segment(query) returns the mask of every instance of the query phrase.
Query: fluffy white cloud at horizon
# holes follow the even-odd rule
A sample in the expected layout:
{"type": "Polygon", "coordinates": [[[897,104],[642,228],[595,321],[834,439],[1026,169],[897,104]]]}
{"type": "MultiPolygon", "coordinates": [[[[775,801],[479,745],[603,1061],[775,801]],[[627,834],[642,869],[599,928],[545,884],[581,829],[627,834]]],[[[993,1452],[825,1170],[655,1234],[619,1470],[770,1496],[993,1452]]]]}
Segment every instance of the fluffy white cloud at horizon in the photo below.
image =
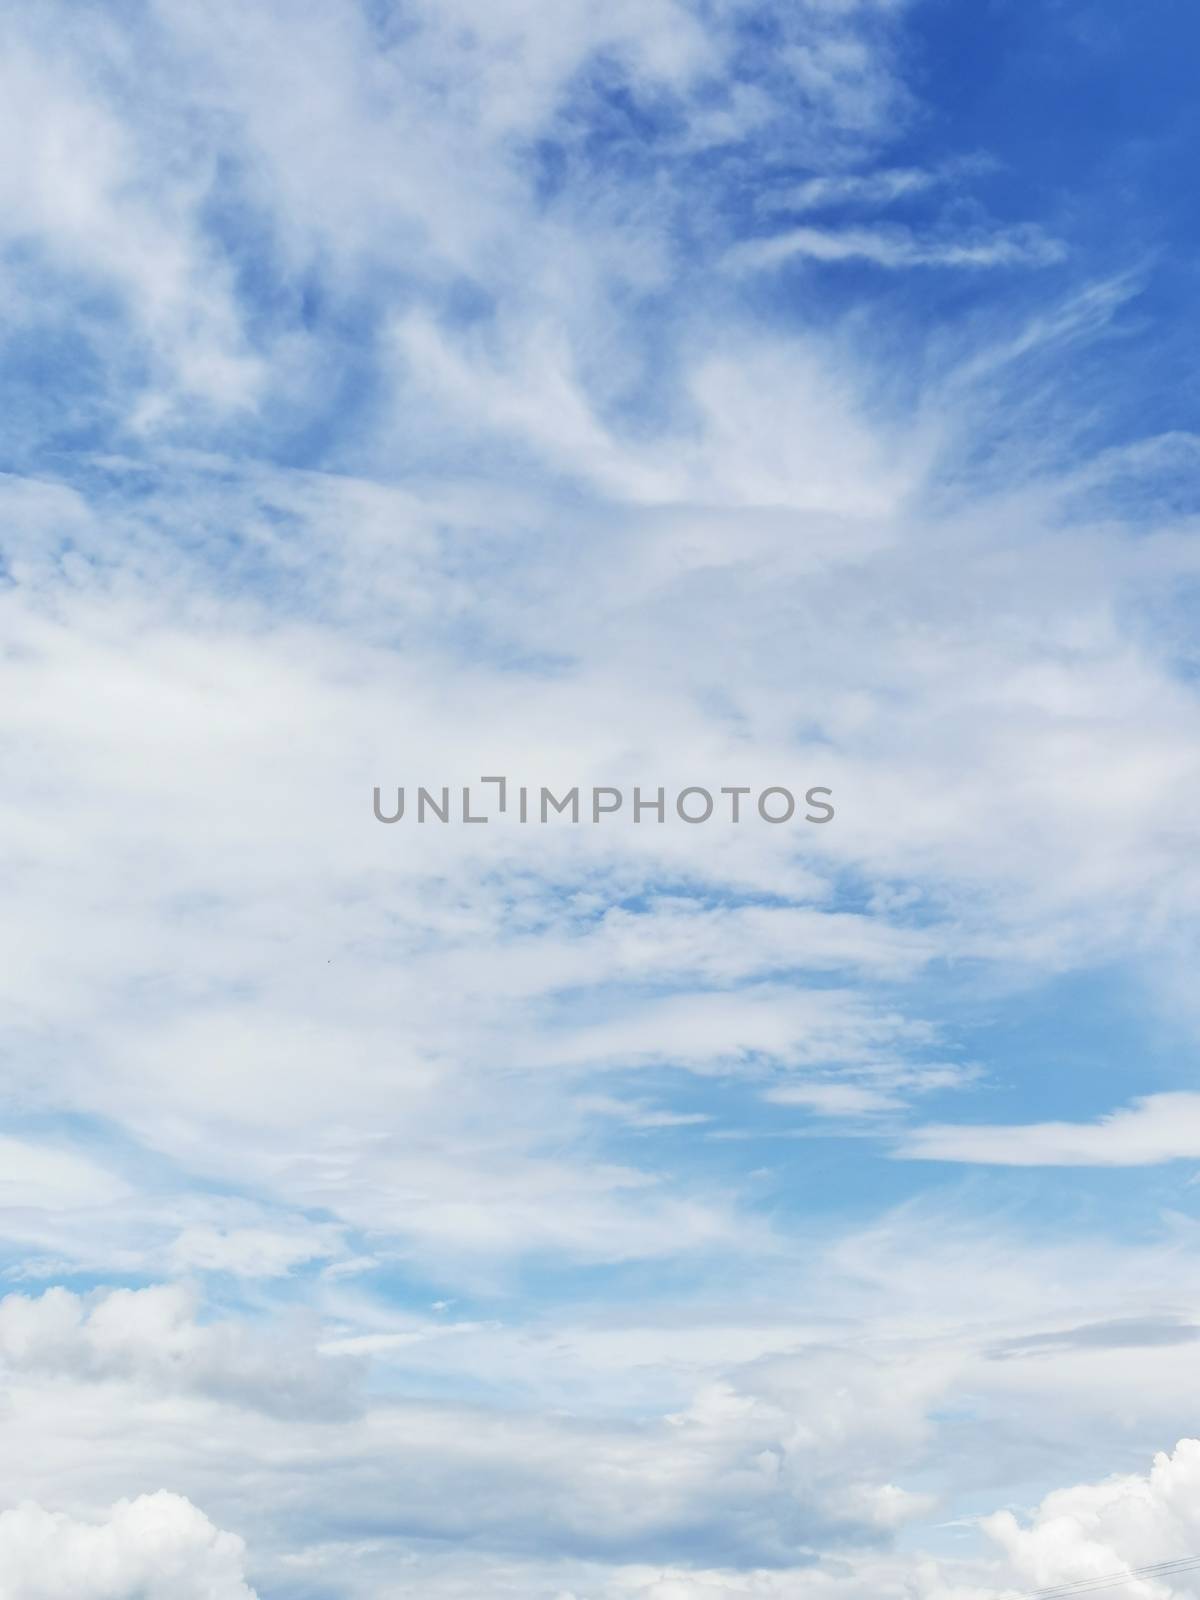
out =
{"type": "Polygon", "coordinates": [[[5,1595],[12,1600],[54,1600],[68,1593],[82,1600],[111,1600],[136,1595],[147,1600],[254,1600],[254,1592],[242,1581],[244,1547],[238,1538],[218,1530],[184,1498],[160,1493],[117,1503],[103,1523],[77,1522],[27,1502],[0,1513],[0,1567],[5,1595]]]}
{"type": "MultiPolygon", "coordinates": [[[[3,6],[0,435],[0,1023],[5,1121],[0,1134],[0,1600],[307,1600],[517,1596],[524,1600],[1011,1600],[1033,1588],[1200,1551],[1193,1383],[1200,1337],[1197,1045],[1197,422],[1181,332],[1195,311],[1184,260],[1200,226],[1161,174],[1186,151],[1194,21],[1175,9],[1162,39],[1105,0],[974,12],[942,0],[336,2],[3,6]],[[833,823],[583,823],[379,826],[370,791],[476,783],[489,772],[535,786],[828,786],[833,823]]],[[[1124,1591],[1151,1600],[1200,1594],[1186,1573],[1124,1591]]]]}

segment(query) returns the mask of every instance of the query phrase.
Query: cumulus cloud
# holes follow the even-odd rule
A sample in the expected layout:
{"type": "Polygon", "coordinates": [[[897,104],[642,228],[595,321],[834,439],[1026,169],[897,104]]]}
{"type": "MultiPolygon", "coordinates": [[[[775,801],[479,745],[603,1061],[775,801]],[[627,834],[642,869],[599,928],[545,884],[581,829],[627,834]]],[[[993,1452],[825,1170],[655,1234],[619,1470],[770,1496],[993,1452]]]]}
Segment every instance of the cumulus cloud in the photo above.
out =
{"type": "Polygon", "coordinates": [[[196,1393],[224,1403],[291,1416],[348,1416],[354,1407],[346,1379],[352,1374],[344,1364],[324,1362],[295,1335],[281,1340],[278,1330],[258,1333],[241,1321],[197,1322],[195,1295],[179,1284],[135,1290],[112,1290],[81,1296],[61,1288],[50,1288],[37,1298],[14,1294],[0,1300],[0,1362],[13,1373],[58,1374],[78,1380],[117,1380],[164,1393],[196,1393]]]}
{"type": "Polygon", "coordinates": [[[115,1503],[102,1520],[80,1519],[28,1502],[0,1512],[0,1590],[8,1600],[59,1600],[67,1594],[80,1600],[254,1600],[255,1592],[245,1580],[245,1544],[239,1536],[217,1529],[202,1512],[183,1497],[162,1491],[115,1503]]]}
{"type": "MultiPolygon", "coordinates": [[[[1039,1588],[1057,1584],[1095,1581],[1136,1568],[1195,1557],[1200,1543],[1200,1440],[1185,1438],[1169,1453],[1158,1453],[1148,1473],[1113,1476],[1102,1481],[1059,1490],[1047,1496],[1025,1522],[1009,1511],[1001,1511],[984,1521],[985,1532],[1003,1548],[1021,1584],[1039,1588]]],[[[1169,1595],[1193,1595],[1200,1580],[1194,1572],[1143,1580],[1147,1588],[1159,1588],[1169,1595]]]]}

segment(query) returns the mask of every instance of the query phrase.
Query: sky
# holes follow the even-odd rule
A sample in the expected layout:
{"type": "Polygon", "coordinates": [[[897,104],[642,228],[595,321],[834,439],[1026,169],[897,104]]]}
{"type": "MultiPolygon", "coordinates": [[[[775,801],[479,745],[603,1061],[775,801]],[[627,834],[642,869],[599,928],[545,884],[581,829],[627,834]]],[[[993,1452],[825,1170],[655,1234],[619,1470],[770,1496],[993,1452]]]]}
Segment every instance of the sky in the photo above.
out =
{"type": "MultiPolygon", "coordinates": [[[[995,1600],[1200,1553],[1200,1082],[1200,829],[1200,480],[1196,12],[1181,0],[345,0],[0,0],[0,753],[0,1600],[995,1600]],[[682,789],[745,787],[746,814],[689,824],[673,808],[682,789]],[[418,786],[470,791],[488,824],[416,818],[418,786]],[[516,818],[517,788],[582,791],[583,817],[516,818]],[[793,819],[766,821],[756,800],[769,787],[801,797],[793,819]],[[617,790],[621,813],[590,821],[592,789],[617,790]],[[829,794],[833,818],[804,820],[810,789],[829,794]],[[666,811],[632,820],[635,785],[666,811]]],[[[1198,1571],[1113,1588],[1129,1600],[1200,1596],[1198,1571]]]]}

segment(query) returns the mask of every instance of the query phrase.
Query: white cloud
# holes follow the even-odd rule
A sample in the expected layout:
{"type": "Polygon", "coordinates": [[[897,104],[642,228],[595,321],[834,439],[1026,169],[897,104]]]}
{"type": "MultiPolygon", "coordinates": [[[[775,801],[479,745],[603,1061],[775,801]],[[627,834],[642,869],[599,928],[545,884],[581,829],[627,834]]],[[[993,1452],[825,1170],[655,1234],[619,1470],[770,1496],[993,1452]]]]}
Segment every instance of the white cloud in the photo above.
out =
{"type": "Polygon", "coordinates": [[[251,1278],[283,1277],[299,1266],[326,1259],[339,1253],[340,1236],[337,1230],[326,1227],[293,1232],[252,1227],[190,1227],[181,1232],[171,1246],[170,1261],[180,1271],[198,1270],[224,1272],[251,1278]]]}
{"type": "MultiPolygon", "coordinates": [[[[415,4],[403,13],[159,0],[145,37],[41,7],[9,61],[9,116],[33,157],[3,178],[9,233],[45,278],[8,286],[24,319],[105,303],[73,325],[100,366],[98,403],[164,441],[115,432],[70,489],[39,476],[6,478],[1,739],[14,758],[0,807],[1,997],[15,1033],[5,1089],[30,1117],[106,1130],[102,1157],[43,1132],[0,1146],[0,1205],[16,1273],[216,1274],[209,1284],[9,1297],[0,1304],[10,1438],[2,1493],[94,1507],[137,1485],[172,1482],[228,1526],[254,1516],[272,1573],[353,1594],[621,1597],[958,1595],[929,1566],[879,1554],[793,1569],[810,1546],[882,1545],[939,1492],[994,1506],[1172,1426],[1195,1352],[1173,1338],[1198,1287],[1195,1242],[1180,1225],[1145,1249],[956,1224],[961,1197],[863,1227],[796,1216],[797,1169],[828,1158],[815,1136],[723,1165],[761,1099],[821,1116],[896,1115],[912,1094],[969,1087],[929,998],[944,977],[964,1005],[1096,962],[1161,964],[1194,947],[1197,705],[1156,622],[1197,561],[1183,522],[1135,542],[1033,409],[1047,358],[1104,327],[1127,288],[1086,291],[1027,320],[948,329],[912,353],[919,390],[898,400],[880,378],[873,324],[756,323],[709,261],[724,245],[719,199],[675,178],[701,148],[711,177],[750,130],[814,177],[795,203],[881,205],[922,189],[921,174],[863,166],[907,112],[887,25],[901,8],[839,0],[787,7],[761,80],[723,96],[743,8],[639,4],[415,4]],[[840,814],[828,830],[381,830],[368,815],[372,783],[459,781],[499,769],[538,782],[831,782],[840,814]],[[667,124],[645,175],[623,185],[580,130],[604,73],[667,124]],[[446,1330],[402,1309],[437,1286],[483,1305],[446,1330]],[[231,456],[210,419],[253,401],[231,456]]],[[[1190,1151],[1191,1097],[1151,1097],[1095,1126],[918,1129],[904,1153],[1151,1160],[1190,1151]]],[[[1035,265],[1059,248],[1033,229],[894,229],[800,229],[750,249],[891,267],[1035,265]]],[[[104,1529],[29,1512],[18,1528],[64,1593],[55,1550],[94,1552],[104,1529]]],[[[207,1592],[242,1597],[240,1553],[207,1592]]],[[[126,1543],[151,1548],[141,1512],[126,1543]]]]}
{"type": "Polygon", "coordinates": [[[939,173],[913,168],[895,168],[863,173],[841,173],[816,177],[766,196],[763,209],[806,211],[832,206],[849,204],[870,206],[886,204],[909,195],[923,193],[946,180],[939,173]]]}
{"type": "Polygon", "coordinates": [[[842,1083],[810,1083],[780,1087],[767,1091],[764,1097],[769,1103],[785,1106],[798,1106],[826,1116],[848,1116],[900,1109],[904,1102],[894,1095],[864,1086],[842,1083]]]}
{"type": "Polygon", "coordinates": [[[791,260],[805,258],[826,262],[864,260],[885,268],[928,267],[976,268],[1049,265],[1064,259],[1065,247],[1033,226],[1004,230],[980,231],[959,235],[923,237],[910,229],[896,225],[889,227],[795,228],[784,233],[734,246],[726,260],[735,269],[766,270],[791,260]]]}
{"type": "MultiPolygon", "coordinates": [[[[225,1323],[197,1325],[178,1294],[9,1297],[0,1311],[11,1452],[0,1466],[0,1501],[60,1495],[91,1504],[116,1478],[172,1482],[224,1525],[236,1525],[248,1501],[262,1508],[263,1577],[321,1571],[341,1548],[347,1594],[387,1593],[383,1578],[433,1596],[497,1582],[517,1556],[529,1595],[564,1587],[619,1596],[652,1550],[680,1585],[772,1587],[755,1566],[796,1560],[809,1543],[851,1547],[930,1513],[928,1495],[969,1487],[976,1504],[995,1505],[1029,1480],[1043,1494],[1048,1463],[1135,1457],[1144,1433],[1171,1427],[1196,1351],[1160,1305],[1164,1282],[1185,1307],[1200,1288],[1194,1239],[1187,1233],[1124,1251],[1108,1245],[1103,1276],[1090,1242],[1022,1239],[946,1216],[898,1214],[882,1226],[713,1277],[710,1296],[666,1307],[652,1301],[547,1311],[540,1320],[407,1318],[363,1290],[330,1287],[322,1348],[367,1356],[383,1368],[367,1407],[339,1414],[308,1403],[311,1381],[297,1376],[285,1321],[265,1322],[257,1342],[225,1323]],[[466,1570],[428,1552],[441,1541],[475,1550],[466,1570]],[[396,1525],[422,1535],[425,1557],[395,1539],[396,1525]],[[475,1393],[476,1404],[442,1396],[475,1393]]],[[[920,1575],[905,1556],[859,1560],[851,1551],[818,1571],[789,1571],[818,1597],[907,1592],[920,1575]]],[[[1009,1586],[982,1562],[960,1600],[979,1600],[1009,1586]]]]}
{"type": "MultiPolygon", "coordinates": [[[[84,297],[108,290],[118,297],[155,372],[141,403],[144,419],[167,406],[176,387],[191,400],[234,409],[253,403],[264,374],[247,345],[234,297],[232,273],[204,237],[198,220],[212,177],[207,158],[198,159],[179,120],[153,119],[153,130],[138,130],[127,107],[112,104],[101,87],[106,76],[126,70],[128,43],[99,11],[59,32],[49,12],[23,14],[0,69],[0,100],[6,140],[21,143],[24,159],[7,165],[0,180],[0,232],[12,251],[6,272],[15,277],[21,248],[33,249],[39,275],[39,295],[26,314],[50,321],[69,304],[69,286],[83,286],[84,297]]],[[[129,352],[111,347],[113,366],[129,362],[129,352]]]]}
{"type": "MultiPolygon", "coordinates": [[[[1032,1588],[1102,1579],[1138,1567],[1195,1557],[1200,1546],[1200,1440],[1184,1438],[1171,1454],[1158,1453],[1148,1474],[1128,1474],[1056,1491],[1046,1497],[1024,1525],[1011,1511],[998,1512],[983,1523],[984,1529],[1005,1551],[1021,1584],[1032,1588]]],[[[1144,1579],[1128,1587],[1169,1596],[1194,1596],[1200,1587],[1200,1573],[1195,1569],[1176,1575],[1144,1579]]]]}
{"type": "Polygon", "coordinates": [[[279,1330],[257,1331],[243,1320],[198,1322],[196,1296],[182,1285],[168,1285],[135,1290],[109,1290],[83,1296],[55,1287],[34,1298],[12,1293],[0,1301],[0,1362],[13,1373],[59,1374],[76,1379],[127,1382],[154,1392],[199,1394],[221,1403],[293,1416],[337,1417],[351,1414],[355,1405],[348,1383],[354,1370],[320,1361],[312,1345],[293,1333],[281,1339],[279,1330]]]}
{"type": "MultiPolygon", "coordinates": [[[[4,1301],[2,1319],[12,1438],[40,1437],[36,1465],[14,1459],[0,1471],[0,1496],[21,1480],[27,1494],[51,1474],[76,1495],[122,1471],[171,1477],[227,1519],[249,1485],[265,1504],[298,1493],[312,1520],[290,1527],[293,1549],[352,1525],[384,1531],[398,1524],[426,1538],[607,1558],[640,1548],[687,1561],[702,1549],[737,1551],[751,1561],[775,1561],[824,1536],[878,1539],[926,1508],[926,1497],[892,1486],[878,1465],[879,1450],[902,1456],[922,1437],[922,1398],[934,1373],[915,1367],[902,1381],[881,1362],[828,1348],[753,1363],[691,1389],[678,1411],[630,1417],[605,1406],[549,1409],[377,1396],[369,1411],[330,1420],[308,1407],[285,1348],[274,1380],[239,1356],[225,1330],[206,1347],[200,1333],[162,1324],[155,1293],[107,1295],[81,1324],[80,1307],[58,1291],[35,1302],[4,1301]],[[105,1441],[102,1453],[80,1448],[88,1437],[105,1441]],[[397,1471],[397,1463],[418,1461],[421,1471],[397,1471]]],[[[328,1349],[405,1363],[429,1346],[492,1345],[498,1330],[492,1325],[438,1325],[420,1339],[378,1335],[328,1341],[328,1349]]]]}
{"type": "Polygon", "coordinates": [[[1067,1121],[1004,1125],[934,1125],[918,1128],[904,1138],[898,1153],[906,1158],[1016,1166],[1100,1166],[1133,1167],[1185,1159],[1200,1160],[1200,1095],[1182,1090],[1139,1097],[1132,1105],[1088,1123],[1067,1121]]]}
{"type": "Polygon", "coordinates": [[[75,1151],[40,1141],[24,1140],[0,1136],[0,1212],[81,1211],[88,1207],[110,1204],[131,1192],[120,1178],[87,1156],[75,1151]]]}
{"type": "Polygon", "coordinates": [[[781,52],[781,61],[800,94],[821,114],[824,125],[843,141],[849,136],[877,134],[882,125],[900,125],[912,106],[906,88],[893,70],[887,53],[863,30],[835,26],[839,10],[853,23],[861,20],[865,11],[886,12],[887,6],[859,7],[824,6],[819,3],[802,15],[807,26],[796,30],[797,37],[781,52]],[[814,27],[813,21],[820,21],[824,10],[826,28],[814,27]]]}
{"type": "Polygon", "coordinates": [[[218,1529],[187,1499],[164,1491],[117,1502],[102,1521],[77,1519],[30,1502],[0,1512],[0,1592],[8,1600],[115,1600],[254,1600],[255,1592],[245,1580],[243,1539],[218,1529]]]}
{"type": "MultiPolygon", "coordinates": [[[[1183,1438],[1172,1452],[1158,1454],[1148,1474],[1131,1473],[1053,1491],[1023,1520],[1007,1510],[984,1517],[979,1525],[993,1547],[970,1556],[884,1555],[858,1552],[838,1561],[771,1570],[698,1565],[616,1563],[607,1565],[563,1559],[527,1563],[509,1554],[483,1560],[466,1552],[413,1552],[398,1563],[386,1544],[327,1542],[289,1559],[282,1570],[300,1577],[341,1572],[377,1573],[366,1582],[380,1584],[387,1569],[400,1578],[396,1595],[429,1595],[441,1600],[465,1600],[485,1586],[489,1594],[527,1600],[703,1600],[915,1600],[1008,1600],[1041,1587],[1094,1583],[1141,1566],[1194,1558],[1197,1542],[1197,1480],[1200,1473],[1200,1442],[1183,1438]]],[[[1129,1583],[1128,1588],[1182,1600],[1197,1593],[1200,1576],[1187,1569],[1129,1583]]]]}

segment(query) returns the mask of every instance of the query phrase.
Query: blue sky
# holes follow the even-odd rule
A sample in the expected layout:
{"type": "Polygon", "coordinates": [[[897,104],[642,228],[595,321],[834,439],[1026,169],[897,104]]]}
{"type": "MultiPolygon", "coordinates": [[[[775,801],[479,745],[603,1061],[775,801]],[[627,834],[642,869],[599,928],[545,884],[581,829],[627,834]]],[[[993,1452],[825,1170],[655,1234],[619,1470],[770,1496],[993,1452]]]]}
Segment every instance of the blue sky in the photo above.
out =
{"type": "MultiPolygon", "coordinates": [[[[5,7],[0,186],[0,673],[3,1121],[0,1131],[0,1600],[993,1600],[1200,1551],[1200,1445],[1192,1412],[1200,1268],[1197,944],[1196,378],[1195,11],[1182,4],[913,0],[411,0],[65,3],[5,7]],[[378,825],[370,790],[470,784],[502,772],[516,786],[832,788],[833,823],[608,824],[378,825]]],[[[1197,1592],[1188,1574],[1123,1592],[1163,1600],[1197,1592]]]]}

